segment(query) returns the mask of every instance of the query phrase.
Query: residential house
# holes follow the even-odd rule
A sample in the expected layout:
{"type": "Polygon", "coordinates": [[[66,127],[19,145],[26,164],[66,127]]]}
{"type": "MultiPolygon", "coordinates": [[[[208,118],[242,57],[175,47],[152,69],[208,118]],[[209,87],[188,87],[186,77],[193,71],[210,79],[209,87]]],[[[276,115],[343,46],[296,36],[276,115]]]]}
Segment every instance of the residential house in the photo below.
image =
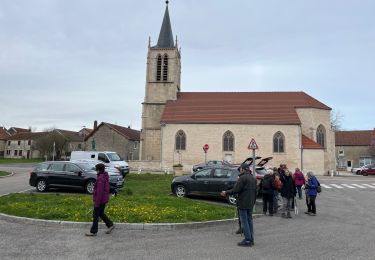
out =
{"type": "Polygon", "coordinates": [[[11,136],[9,132],[8,132],[6,128],[2,127],[0,127],[0,158],[4,158],[5,152],[5,148],[7,141],[7,139],[11,136]]]}
{"type": "Polygon", "coordinates": [[[365,165],[375,163],[375,129],[373,130],[351,131],[337,131],[335,135],[336,144],[335,142],[336,149],[337,168],[343,170],[351,171],[352,168],[358,168],[365,165]]]}
{"type": "Polygon", "coordinates": [[[127,161],[132,160],[139,160],[139,151],[140,131],[132,129],[129,127],[125,127],[113,124],[103,122],[95,128],[85,139],[86,143],[86,150],[109,151],[115,151],[123,158],[127,161]]]}

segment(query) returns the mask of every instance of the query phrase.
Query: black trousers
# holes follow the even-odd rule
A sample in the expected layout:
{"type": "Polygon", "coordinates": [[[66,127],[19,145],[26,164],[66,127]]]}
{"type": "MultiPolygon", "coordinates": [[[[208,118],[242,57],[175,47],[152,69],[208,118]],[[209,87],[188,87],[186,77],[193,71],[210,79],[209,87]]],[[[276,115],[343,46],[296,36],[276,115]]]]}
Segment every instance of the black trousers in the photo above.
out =
{"type": "Polygon", "coordinates": [[[272,194],[263,194],[263,213],[265,213],[267,212],[267,208],[268,208],[269,214],[273,214],[274,208],[273,209],[274,205],[273,207],[274,201],[274,195],[272,194]]]}
{"type": "Polygon", "coordinates": [[[306,202],[308,210],[308,212],[310,212],[316,214],[316,206],[315,202],[316,196],[306,196],[306,202]]]}
{"type": "Polygon", "coordinates": [[[90,232],[95,234],[98,232],[98,228],[99,218],[101,218],[104,222],[108,228],[112,226],[113,226],[113,222],[106,216],[104,212],[105,208],[106,205],[104,204],[98,207],[94,207],[93,214],[93,223],[90,232]]]}

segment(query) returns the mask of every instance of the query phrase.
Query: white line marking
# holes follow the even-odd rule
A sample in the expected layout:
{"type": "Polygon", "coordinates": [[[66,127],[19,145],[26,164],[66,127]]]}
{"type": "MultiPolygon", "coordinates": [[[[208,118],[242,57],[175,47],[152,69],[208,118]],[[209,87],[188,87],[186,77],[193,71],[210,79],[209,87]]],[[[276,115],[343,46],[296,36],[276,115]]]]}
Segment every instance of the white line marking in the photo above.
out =
{"type": "Polygon", "coordinates": [[[331,186],[341,189],[344,188],[340,186],[335,184],[331,184],[331,186]]]}
{"type": "Polygon", "coordinates": [[[329,189],[333,188],[325,184],[321,184],[322,187],[329,189]]]}
{"type": "Polygon", "coordinates": [[[375,189],[375,187],[368,184],[361,184],[364,186],[369,187],[375,189]]]}
{"type": "Polygon", "coordinates": [[[353,189],[356,187],[353,187],[347,184],[342,184],[340,185],[353,189]]]}
{"type": "Polygon", "coordinates": [[[365,189],[367,187],[364,187],[358,184],[350,184],[357,187],[358,187],[362,189],[365,189]]]}

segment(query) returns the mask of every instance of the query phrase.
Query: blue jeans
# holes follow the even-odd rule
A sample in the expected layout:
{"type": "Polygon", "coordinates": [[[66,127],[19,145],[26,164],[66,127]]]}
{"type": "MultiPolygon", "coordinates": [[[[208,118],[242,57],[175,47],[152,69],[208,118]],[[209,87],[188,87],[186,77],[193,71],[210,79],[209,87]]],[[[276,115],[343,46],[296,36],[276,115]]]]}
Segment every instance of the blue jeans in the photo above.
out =
{"type": "Polygon", "coordinates": [[[239,209],[240,219],[246,241],[254,242],[253,229],[252,210],[250,209],[239,209]]]}

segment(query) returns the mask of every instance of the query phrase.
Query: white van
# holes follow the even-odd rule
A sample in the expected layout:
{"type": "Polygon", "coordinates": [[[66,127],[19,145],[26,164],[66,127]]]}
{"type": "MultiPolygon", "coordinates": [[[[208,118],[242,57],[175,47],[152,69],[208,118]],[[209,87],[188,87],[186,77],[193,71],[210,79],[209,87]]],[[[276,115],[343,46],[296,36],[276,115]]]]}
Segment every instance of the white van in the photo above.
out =
{"type": "Polygon", "coordinates": [[[78,160],[97,160],[102,161],[105,165],[106,167],[115,168],[121,171],[122,175],[124,176],[129,173],[129,170],[128,163],[121,159],[121,158],[116,152],[108,151],[72,151],[71,154],[70,159],[71,161],[78,160]]]}

